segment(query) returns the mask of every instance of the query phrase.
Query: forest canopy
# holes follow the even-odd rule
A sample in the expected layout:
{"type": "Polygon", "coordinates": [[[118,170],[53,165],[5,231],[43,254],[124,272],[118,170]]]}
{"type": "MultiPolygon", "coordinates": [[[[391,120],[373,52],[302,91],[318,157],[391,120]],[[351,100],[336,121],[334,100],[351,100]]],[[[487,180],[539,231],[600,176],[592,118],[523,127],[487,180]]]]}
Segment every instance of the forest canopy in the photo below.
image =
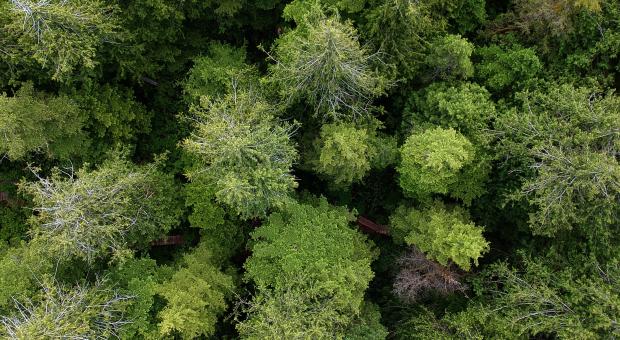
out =
{"type": "Polygon", "coordinates": [[[193,1],[135,0],[0,0],[0,339],[611,339],[620,337],[620,82],[620,3],[616,0],[215,0],[193,1]]]}

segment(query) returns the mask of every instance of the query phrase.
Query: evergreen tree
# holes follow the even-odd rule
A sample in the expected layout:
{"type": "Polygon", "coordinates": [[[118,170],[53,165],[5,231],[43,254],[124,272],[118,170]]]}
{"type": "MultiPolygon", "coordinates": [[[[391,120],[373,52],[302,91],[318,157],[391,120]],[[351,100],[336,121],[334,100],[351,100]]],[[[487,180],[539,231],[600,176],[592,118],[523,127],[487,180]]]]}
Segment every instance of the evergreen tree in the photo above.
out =
{"type": "Polygon", "coordinates": [[[5,94],[0,94],[0,153],[5,153],[11,160],[22,159],[30,153],[40,153],[52,158],[65,158],[82,153],[84,145],[87,141],[83,129],[85,123],[83,114],[73,100],[66,96],[53,96],[35,91],[32,84],[26,83],[11,98],[5,94]]]}
{"type": "Polygon", "coordinates": [[[198,107],[194,106],[191,110],[191,118],[194,122],[194,133],[184,141],[184,148],[201,160],[201,167],[197,173],[205,173],[215,184],[217,200],[232,208],[243,219],[265,216],[269,209],[283,205],[289,198],[289,193],[297,185],[291,173],[291,166],[297,157],[297,153],[290,139],[294,125],[277,122],[274,107],[263,101],[254,91],[239,91],[235,88],[231,94],[213,101],[207,99],[198,107]]]}
{"type": "Polygon", "coordinates": [[[1,10],[5,13],[0,16],[0,23],[3,32],[0,37],[3,47],[0,57],[7,63],[13,65],[17,68],[29,67],[33,63],[47,72],[50,78],[57,81],[71,81],[71,75],[80,69],[92,70],[98,62],[97,58],[99,50],[107,43],[119,43],[123,37],[120,33],[119,21],[116,15],[117,7],[99,0],[89,1],[80,0],[68,1],[53,0],[49,1],[19,0],[13,0],[1,10]]]}
{"type": "Polygon", "coordinates": [[[175,195],[175,187],[171,177],[160,172],[154,164],[138,167],[116,156],[92,171],[82,168],[74,173],[71,168],[68,173],[57,169],[51,177],[46,178],[38,176],[38,182],[21,182],[21,190],[32,196],[37,214],[31,218],[33,242],[46,251],[47,256],[61,260],[76,258],[91,262],[101,258],[129,256],[132,249],[143,249],[151,241],[163,236],[178,223],[180,212],[175,195]]]}
{"type": "Polygon", "coordinates": [[[371,53],[361,46],[355,29],[350,22],[342,22],[337,14],[328,17],[318,5],[314,4],[301,13],[295,13],[296,6],[289,9],[288,16],[295,18],[297,25],[295,29],[283,35],[278,39],[269,55],[276,62],[271,68],[270,79],[278,85],[281,96],[290,102],[301,98],[314,108],[314,113],[326,120],[340,120],[351,121],[367,116],[370,110],[372,100],[383,93],[389,83],[384,77],[373,69],[373,64],[379,63],[378,54],[371,53]]]}
{"type": "Polygon", "coordinates": [[[592,89],[561,85],[552,87],[547,91],[524,92],[520,95],[521,107],[506,114],[499,122],[498,126],[503,133],[499,152],[516,161],[524,182],[515,195],[514,199],[527,198],[534,209],[530,219],[532,230],[537,234],[552,235],[575,228],[587,235],[604,239],[617,214],[620,172],[617,157],[619,141],[617,128],[620,124],[620,99],[614,94],[598,94],[592,89]]]}
{"type": "Polygon", "coordinates": [[[368,10],[366,16],[366,23],[361,33],[368,36],[370,41],[384,54],[385,61],[393,65],[394,69],[389,71],[394,72],[408,80],[415,80],[424,66],[424,60],[431,43],[435,37],[445,32],[446,24],[442,19],[435,20],[429,7],[426,2],[418,2],[406,0],[382,0],[378,5],[368,10]]]}
{"type": "Polygon", "coordinates": [[[70,338],[100,338],[117,337],[121,327],[131,321],[123,318],[123,309],[126,302],[132,297],[121,295],[106,286],[103,282],[97,282],[94,286],[80,285],[73,287],[66,287],[55,284],[45,283],[40,293],[32,301],[16,301],[17,312],[13,316],[0,316],[0,335],[7,338],[15,339],[70,338]]]}

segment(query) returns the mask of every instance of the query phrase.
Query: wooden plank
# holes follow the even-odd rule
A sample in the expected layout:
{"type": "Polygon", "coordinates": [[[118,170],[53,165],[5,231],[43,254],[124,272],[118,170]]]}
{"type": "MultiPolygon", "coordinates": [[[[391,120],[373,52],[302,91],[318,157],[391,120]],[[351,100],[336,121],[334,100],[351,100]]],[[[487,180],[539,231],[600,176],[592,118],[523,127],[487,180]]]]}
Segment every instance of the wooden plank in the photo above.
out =
{"type": "Polygon", "coordinates": [[[357,221],[357,223],[361,229],[367,232],[370,232],[382,235],[389,235],[389,228],[386,226],[378,224],[367,218],[362,216],[358,216],[357,221]]]}
{"type": "Polygon", "coordinates": [[[175,245],[180,245],[184,243],[184,238],[180,235],[170,235],[165,237],[158,240],[153,241],[149,244],[152,246],[156,246],[175,245]]]}

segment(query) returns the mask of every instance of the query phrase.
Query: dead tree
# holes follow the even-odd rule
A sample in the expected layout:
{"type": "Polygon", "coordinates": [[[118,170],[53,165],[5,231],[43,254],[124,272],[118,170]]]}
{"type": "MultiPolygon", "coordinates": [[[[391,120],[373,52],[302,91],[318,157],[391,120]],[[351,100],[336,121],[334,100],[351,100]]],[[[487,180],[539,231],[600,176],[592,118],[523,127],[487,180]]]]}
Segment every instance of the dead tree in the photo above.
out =
{"type": "Polygon", "coordinates": [[[447,295],[456,292],[465,290],[466,286],[459,281],[461,275],[456,270],[452,265],[446,267],[428,259],[420,250],[414,248],[398,260],[397,263],[401,268],[395,279],[393,286],[393,293],[405,302],[414,302],[424,295],[433,292],[442,295],[447,295]]]}

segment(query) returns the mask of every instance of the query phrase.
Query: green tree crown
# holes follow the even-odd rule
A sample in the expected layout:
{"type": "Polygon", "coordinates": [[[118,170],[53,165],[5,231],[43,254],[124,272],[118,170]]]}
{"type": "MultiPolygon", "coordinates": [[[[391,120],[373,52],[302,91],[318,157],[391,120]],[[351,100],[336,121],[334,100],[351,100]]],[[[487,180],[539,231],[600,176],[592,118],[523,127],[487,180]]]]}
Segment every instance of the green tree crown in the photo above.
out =
{"type": "Polygon", "coordinates": [[[413,245],[444,266],[452,262],[465,270],[470,270],[472,261],[476,266],[480,257],[489,250],[489,244],[484,238],[482,234],[483,229],[470,222],[467,212],[459,207],[448,208],[437,200],[433,205],[426,209],[420,210],[400,206],[390,219],[396,241],[413,245]]]}
{"type": "Polygon", "coordinates": [[[210,100],[204,96],[202,106],[194,106],[190,109],[194,127],[193,134],[182,143],[186,150],[200,159],[201,166],[198,172],[207,175],[215,182],[217,200],[231,207],[241,218],[249,218],[266,215],[269,209],[281,206],[289,199],[289,194],[297,185],[290,171],[293,163],[297,158],[297,153],[290,138],[295,125],[277,122],[274,107],[265,102],[254,92],[232,90],[232,93],[216,100],[210,100]]]}

